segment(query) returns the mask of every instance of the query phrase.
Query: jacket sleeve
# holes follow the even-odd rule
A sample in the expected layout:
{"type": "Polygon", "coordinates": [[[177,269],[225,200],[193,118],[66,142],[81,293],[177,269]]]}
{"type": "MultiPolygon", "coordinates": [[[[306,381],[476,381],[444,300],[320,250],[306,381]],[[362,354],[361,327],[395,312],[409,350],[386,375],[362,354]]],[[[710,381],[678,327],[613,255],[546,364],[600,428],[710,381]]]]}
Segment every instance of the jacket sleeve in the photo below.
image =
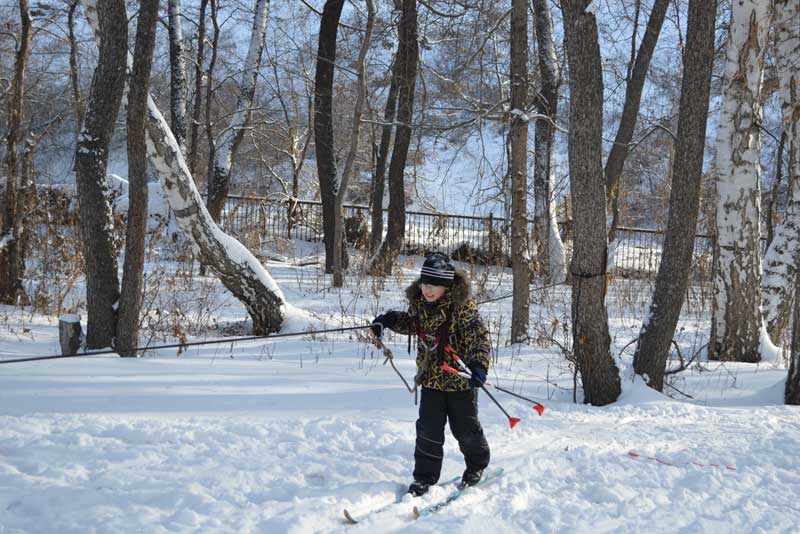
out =
{"type": "Polygon", "coordinates": [[[459,354],[467,366],[476,363],[488,370],[491,362],[491,346],[488,331],[479,313],[476,302],[470,300],[460,309],[457,319],[457,333],[460,339],[461,350],[459,354]]]}
{"type": "Polygon", "coordinates": [[[397,311],[397,323],[390,329],[396,332],[405,335],[414,333],[416,321],[416,315],[417,315],[415,307],[412,305],[408,307],[408,311],[397,311]]]}

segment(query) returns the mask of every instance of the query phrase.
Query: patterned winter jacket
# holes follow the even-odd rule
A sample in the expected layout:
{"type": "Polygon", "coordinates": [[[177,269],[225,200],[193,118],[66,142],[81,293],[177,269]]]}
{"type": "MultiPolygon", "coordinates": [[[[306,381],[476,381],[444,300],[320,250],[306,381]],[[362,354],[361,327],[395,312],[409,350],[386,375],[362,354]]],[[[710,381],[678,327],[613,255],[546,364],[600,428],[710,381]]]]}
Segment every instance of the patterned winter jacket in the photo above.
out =
{"type": "MultiPolygon", "coordinates": [[[[446,314],[450,314],[449,338],[447,342],[458,356],[468,365],[476,362],[488,370],[490,363],[490,344],[488,332],[479,314],[477,305],[470,297],[470,285],[464,273],[456,271],[454,283],[438,301],[431,303],[427,302],[421,292],[421,281],[417,280],[405,290],[410,305],[407,312],[400,312],[398,321],[391,329],[402,334],[417,335],[417,383],[423,387],[444,391],[464,391],[469,389],[467,380],[463,377],[445,372],[440,368],[439,353],[436,346],[436,339],[444,323],[446,314]]],[[[446,351],[444,357],[445,361],[453,367],[458,367],[446,351]]]]}

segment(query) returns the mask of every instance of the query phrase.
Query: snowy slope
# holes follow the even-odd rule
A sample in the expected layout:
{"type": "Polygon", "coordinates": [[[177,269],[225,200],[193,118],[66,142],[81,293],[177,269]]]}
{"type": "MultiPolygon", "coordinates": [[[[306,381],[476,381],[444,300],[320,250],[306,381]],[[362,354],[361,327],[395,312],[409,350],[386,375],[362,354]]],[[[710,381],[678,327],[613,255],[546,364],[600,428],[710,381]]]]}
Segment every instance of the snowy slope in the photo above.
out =
{"type": "MultiPolygon", "coordinates": [[[[347,334],[193,348],[179,356],[171,349],[133,360],[102,356],[0,366],[0,533],[250,532],[255,533],[366,532],[679,532],[686,533],[797,532],[800,521],[800,410],[780,405],[786,370],[770,365],[705,364],[703,372],[686,373],[679,386],[694,402],[674,401],[625,378],[623,397],[613,407],[595,408],[572,403],[571,376],[555,350],[541,347],[501,348],[490,380],[542,401],[548,406],[541,418],[525,403],[497,391],[497,398],[522,422],[511,431],[502,413],[481,394],[481,416],[492,451],[492,464],[506,468],[502,479],[470,491],[448,508],[430,517],[413,520],[411,500],[351,527],[342,522],[343,507],[357,515],[392,500],[411,480],[416,412],[413,400],[378,352],[347,334]]],[[[358,324],[377,310],[399,306],[404,279],[389,282],[384,292],[372,293],[368,283],[350,280],[350,288],[340,293],[322,288],[316,276],[301,276],[295,268],[275,263],[268,266],[291,302],[317,314],[329,326],[344,313],[347,325],[358,324]]],[[[0,336],[0,356],[57,353],[57,328],[52,319],[5,309],[0,336]]],[[[461,474],[464,462],[448,431],[443,480],[461,474]]],[[[415,372],[402,336],[389,339],[400,370],[409,379],[415,372]]],[[[637,321],[614,322],[616,345],[622,345],[637,321]]],[[[481,308],[490,323],[509,311],[503,303],[481,308]]],[[[233,320],[244,315],[234,302],[224,304],[221,317],[233,320]]],[[[448,489],[437,486],[426,500],[446,495],[448,489]]],[[[496,294],[504,294],[508,279],[499,279],[496,294]]],[[[406,279],[417,269],[411,259],[406,279]]]]}

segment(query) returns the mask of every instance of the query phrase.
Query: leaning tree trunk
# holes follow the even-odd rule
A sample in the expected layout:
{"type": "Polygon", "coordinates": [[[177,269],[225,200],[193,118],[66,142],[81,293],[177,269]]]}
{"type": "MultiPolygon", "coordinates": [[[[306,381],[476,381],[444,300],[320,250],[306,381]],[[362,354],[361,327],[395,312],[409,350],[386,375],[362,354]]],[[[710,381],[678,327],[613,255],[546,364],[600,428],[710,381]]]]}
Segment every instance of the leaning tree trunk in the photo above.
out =
{"type": "MultiPolygon", "coordinates": [[[[795,0],[775,0],[774,28],[776,47],[776,65],[780,79],[780,92],[784,134],[781,139],[782,146],[788,147],[788,182],[790,186],[790,196],[782,222],[778,227],[764,259],[764,278],[762,282],[762,308],[767,330],[773,340],[777,342],[788,321],[794,292],[793,288],[796,267],[800,261],[800,70],[796,59],[800,56],[800,3],[795,0]]],[[[780,169],[780,156],[777,163],[780,169]]]]}
{"type": "Polygon", "coordinates": [[[239,92],[234,113],[227,128],[223,131],[215,145],[213,173],[209,178],[208,187],[208,208],[214,220],[218,221],[229,189],[232,161],[237,151],[249,122],[253,107],[258,75],[265,42],[270,0],[257,0],[248,51],[239,85],[239,92]]]}
{"type": "Polygon", "coordinates": [[[388,154],[394,128],[394,121],[397,108],[398,70],[398,62],[399,46],[398,48],[391,71],[390,85],[385,106],[380,145],[379,146],[373,179],[372,199],[371,206],[372,214],[371,218],[372,222],[370,245],[370,252],[373,256],[379,249],[383,238],[383,201],[385,186],[386,162],[388,158],[388,154]]]}
{"type": "Polygon", "coordinates": [[[534,237],[540,269],[547,283],[566,281],[566,258],[563,244],[558,228],[556,214],[555,181],[555,138],[559,88],[561,84],[561,69],[556,51],[551,12],[545,0],[533,0],[534,26],[537,41],[539,70],[541,77],[540,89],[534,100],[539,116],[535,124],[534,153],[534,237]]]}
{"type": "Polygon", "coordinates": [[[3,199],[2,223],[0,227],[0,303],[14,305],[22,285],[22,278],[24,274],[24,256],[21,242],[23,219],[26,215],[21,207],[20,199],[24,198],[24,188],[19,188],[19,157],[18,146],[23,136],[24,100],[24,80],[26,67],[30,52],[31,30],[32,23],[28,1],[21,0],[19,5],[21,25],[14,65],[14,72],[10,90],[8,122],[8,133],[6,137],[7,149],[5,161],[7,173],[6,186],[3,199]]]}
{"type": "Polygon", "coordinates": [[[333,82],[336,57],[336,42],[340,17],[345,0],[326,0],[321,17],[314,90],[314,132],[317,168],[322,206],[324,243],[325,243],[325,272],[332,272],[334,267],[335,204],[338,188],[333,129],[333,82]]]}
{"type": "MultiPolygon", "coordinates": [[[[285,299],[280,289],[258,260],[239,242],[225,233],[216,225],[208,212],[189,172],[182,154],[168,125],[152,98],[148,96],[146,121],[148,158],[152,169],[159,178],[171,209],[194,254],[217,274],[223,284],[244,305],[253,321],[253,330],[256,336],[278,331],[282,325],[286,309],[285,299]]],[[[97,0],[82,0],[92,29],[98,34],[96,12],[97,0]]],[[[128,61],[132,64],[132,58],[129,54],[128,61]]]]}
{"type": "Polygon", "coordinates": [[[621,389],[618,369],[611,355],[607,312],[604,301],[607,246],[605,202],[605,186],[602,163],[603,83],[596,17],[585,9],[590,2],[583,0],[562,0],[566,44],[570,75],[570,120],[568,153],[570,173],[570,184],[574,215],[574,229],[571,271],[573,277],[572,300],[573,350],[582,380],[585,402],[595,405],[604,405],[614,402],[619,396],[621,389]]]}
{"type": "Polygon", "coordinates": [[[403,0],[401,16],[399,24],[398,67],[398,98],[397,125],[388,176],[389,196],[387,235],[381,245],[379,253],[373,259],[371,268],[372,272],[391,273],[394,264],[402,249],[405,237],[405,206],[404,174],[411,139],[415,85],[419,56],[416,0],[403,0]]]}
{"type": "Polygon", "coordinates": [[[512,8],[510,30],[510,59],[511,107],[509,131],[510,156],[509,167],[511,190],[511,260],[513,276],[513,290],[511,332],[511,343],[526,342],[528,335],[530,296],[530,256],[528,250],[527,227],[527,148],[529,119],[526,112],[528,100],[528,33],[527,2],[523,0],[512,0],[512,8]]]}
{"type": "Polygon", "coordinates": [[[633,135],[640,106],[643,89],[650,63],[663,23],[670,0],[655,0],[643,39],[636,56],[633,68],[627,80],[625,100],[622,115],[615,140],[606,163],[605,172],[608,201],[612,208],[613,218],[610,239],[614,239],[614,234],[618,223],[619,213],[619,193],[620,179],[633,135]]]}
{"type": "Polygon", "coordinates": [[[116,254],[113,241],[113,222],[106,178],[108,151],[125,85],[127,44],[127,18],[124,1],[120,0],[108,0],[101,2],[90,0],[83,3],[87,17],[96,19],[100,29],[96,34],[99,38],[99,60],[93,77],[83,126],[76,149],[75,166],[79,204],[80,226],[86,267],[87,289],[87,332],[86,343],[88,348],[103,348],[111,345],[116,331],[117,307],[119,295],[116,254]]]}
{"type": "Polygon", "coordinates": [[[726,49],[726,61],[723,84],[722,108],[718,130],[716,158],[717,188],[716,225],[717,246],[714,273],[714,297],[709,356],[716,359],[750,362],[760,361],[761,302],[760,213],[760,154],[761,90],[772,2],[760,0],[741,0],[732,4],[730,32],[726,49]]]}
{"type": "Polygon", "coordinates": [[[124,263],[115,348],[121,356],[135,356],[138,343],[139,323],[143,286],[143,273],[148,213],[147,158],[145,124],[148,91],[159,6],[159,0],[141,0],[137,26],[134,61],[128,80],[127,108],[127,144],[129,191],[124,263]]]}
{"type": "Polygon", "coordinates": [[[357,95],[354,107],[350,146],[347,154],[339,188],[336,198],[334,220],[335,225],[333,242],[334,246],[334,262],[333,287],[342,287],[344,283],[344,269],[345,243],[343,206],[350,179],[352,175],[355,161],[359,146],[359,141],[364,103],[366,99],[367,86],[366,57],[372,37],[375,15],[375,9],[374,0],[366,0],[368,12],[365,33],[359,53],[357,68],[357,95]]]}
{"type": "Polygon", "coordinates": [[[709,102],[710,85],[714,52],[714,37],[716,10],[716,0],[690,0],[688,9],[687,40],[683,58],[683,75],[677,137],[669,207],[669,216],[664,240],[663,251],[649,313],[642,326],[633,361],[635,372],[644,377],[650,387],[661,392],[668,354],[683,303],[693,263],[694,238],[699,210],[699,199],[709,102]]]}
{"type": "Polygon", "coordinates": [[[168,19],[170,59],[170,100],[171,128],[184,156],[187,152],[186,145],[186,115],[187,85],[181,12],[181,0],[168,0],[168,19]]]}

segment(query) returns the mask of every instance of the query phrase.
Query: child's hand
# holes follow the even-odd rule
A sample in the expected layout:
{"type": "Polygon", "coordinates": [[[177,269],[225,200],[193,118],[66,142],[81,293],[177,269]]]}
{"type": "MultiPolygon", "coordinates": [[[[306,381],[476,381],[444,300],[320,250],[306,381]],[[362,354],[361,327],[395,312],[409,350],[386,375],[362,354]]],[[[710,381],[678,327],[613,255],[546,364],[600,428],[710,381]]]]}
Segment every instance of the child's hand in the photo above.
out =
{"type": "Polygon", "coordinates": [[[370,326],[373,333],[379,339],[381,338],[385,328],[391,328],[395,326],[399,319],[399,313],[395,311],[390,311],[384,314],[379,315],[373,320],[370,326]]]}
{"type": "Polygon", "coordinates": [[[471,388],[478,388],[482,386],[486,382],[487,374],[487,370],[477,363],[473,363],[468,366],[472,375],[470,379],[469,377],[468,383],[471,388]]]}

